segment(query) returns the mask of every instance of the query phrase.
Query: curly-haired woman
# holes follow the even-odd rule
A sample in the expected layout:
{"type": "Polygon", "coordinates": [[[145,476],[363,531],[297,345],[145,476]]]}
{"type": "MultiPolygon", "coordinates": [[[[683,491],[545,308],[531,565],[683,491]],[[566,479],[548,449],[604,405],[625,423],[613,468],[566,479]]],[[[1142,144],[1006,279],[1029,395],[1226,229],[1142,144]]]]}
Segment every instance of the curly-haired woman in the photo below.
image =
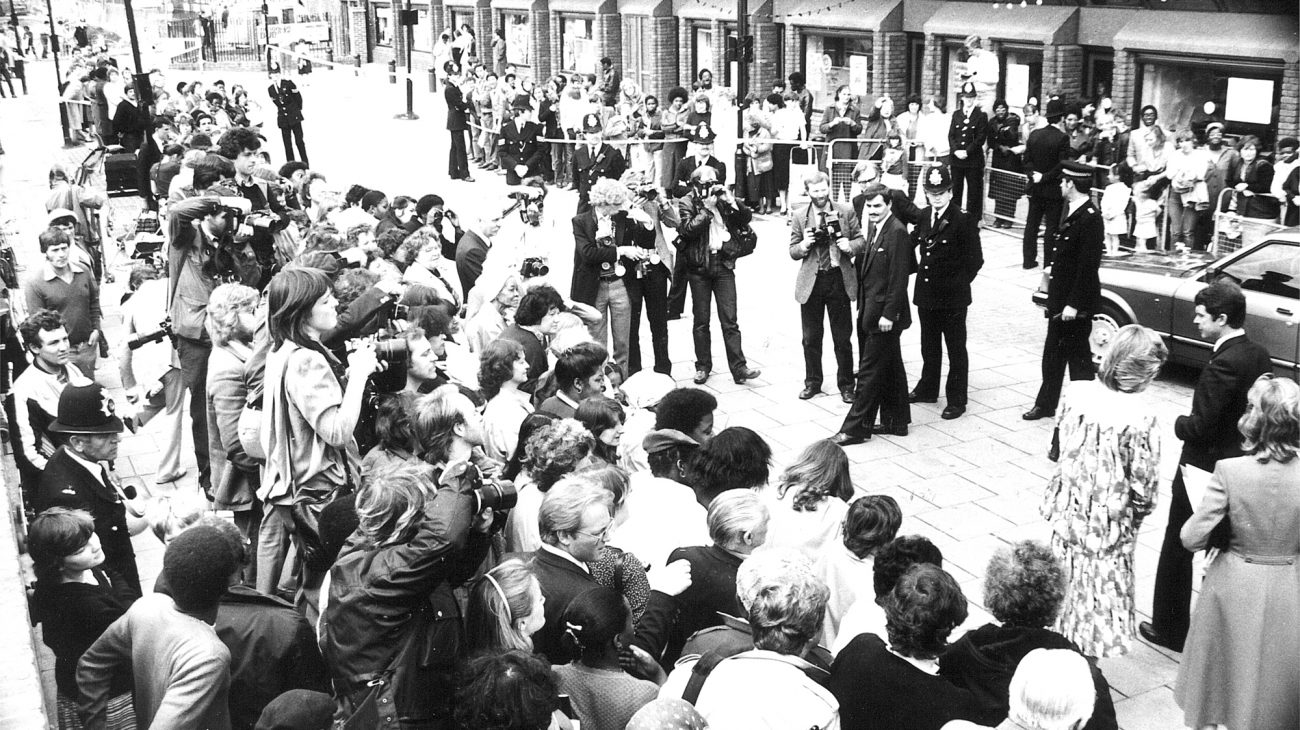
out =
{"type": "Polygon", "coordinates": [[[484,412],[484,440],[482,446],[488,457],[504,462],[516,450],[520,426],[533,409],[529,395],[519,388],[527,380],[528,366],[522,345],[512,340],[498,339],[488,344],[481,352],[478,381],[483,394],[489,399],[484,412]]]}
{"type": "Polygon", "coordinates": [[[517,481],[519,501],[510,512],[505,534],[508,550],[512,552],[528,552],[538,549],[542,542],[539,530],[538,517],[543,495],[559,480],[574,471],[588,459],[593,447],[593,439],[589,431],[574,419],[559,419],[535,431],[525,444],[525,470],[517,481]]]}

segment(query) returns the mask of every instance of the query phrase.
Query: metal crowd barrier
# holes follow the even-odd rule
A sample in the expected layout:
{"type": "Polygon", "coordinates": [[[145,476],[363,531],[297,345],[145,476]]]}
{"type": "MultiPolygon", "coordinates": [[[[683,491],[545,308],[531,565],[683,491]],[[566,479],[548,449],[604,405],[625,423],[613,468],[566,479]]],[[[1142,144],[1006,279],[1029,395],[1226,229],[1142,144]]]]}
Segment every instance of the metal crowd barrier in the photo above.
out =
{"type": "Polygon", "coordinates": [[[1234,188],[1225,188],[1220,194],[1214,209],[1214,232],[1209,249],[1219,256],[1255,245],[1270,235],[1287,227],[1280,222],[1281,216],[1285,214],[1285,204],[1279,218],[1270,220],[1243,216],[1237,210],[1239,197],[1234,188]]]}

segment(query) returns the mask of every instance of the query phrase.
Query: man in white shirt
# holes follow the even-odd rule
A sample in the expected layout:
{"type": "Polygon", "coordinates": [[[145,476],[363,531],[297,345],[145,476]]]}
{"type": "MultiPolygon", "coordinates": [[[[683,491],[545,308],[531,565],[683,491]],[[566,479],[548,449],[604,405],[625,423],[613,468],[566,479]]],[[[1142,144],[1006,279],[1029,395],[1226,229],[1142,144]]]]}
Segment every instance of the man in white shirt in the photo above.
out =
{"type": "Polygon", "coordinates": [[[620,525],[610,544],[632,554],[652,571],[665,564],[670,553],[677,548],[711,544],[707,527],[707,509],[698,503],[694,491],[683,482],[682,465],[700,445],[679,430],[662,429],[649,432],[642,441],[651,471],[633,473],[623,510],[628,516],[627,521],[620,525]]]}
{"type": "Polygon", "coordinates": [[[24,475],[24,481],[33,484],[62,441],[48,430],[57,415],[59,396],[68,385],[89,385],[91,381],[70,361],[71,350],[67,332],[62,316],[56,312],[44,309],[33,312],[19,326],[19,332],[32,360],[31,366],[25,369],[12,385],[16,416],[14,424],[23,450],[18,461],[24,475]]]}

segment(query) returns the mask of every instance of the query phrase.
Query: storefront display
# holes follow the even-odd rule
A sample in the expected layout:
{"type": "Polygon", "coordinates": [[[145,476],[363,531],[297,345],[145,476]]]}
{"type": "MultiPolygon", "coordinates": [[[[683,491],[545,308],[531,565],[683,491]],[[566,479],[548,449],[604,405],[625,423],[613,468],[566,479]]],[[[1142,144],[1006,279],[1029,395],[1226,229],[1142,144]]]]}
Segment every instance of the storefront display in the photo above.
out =
{"type": "Polygon", "coordinates": [[[584,73],[595,73],[600,65],[593,30],[593,19],[589,17],[573,16],[563,16],[561,34],[561,65],[564,71],[584,73]]]}
{"type": "Polygon", "coordinates": [[[514,12],[502,12],[499,16],[499,23],[503,30],[506,41],[506,62],[519,67],[528,67],[532,66],[530,51],[530,24],[529,17],[526,13],[514,12]]]}
{"type": "Polygon", "coordinates": [[[1258,135],[1267,146],[1273,142],[1278,121],[1283,71],[1281,66],[1221,63],[1207,63],[1191,59],[1166,59],[1146,58],[1138,65],[1140,94],[1137,108],[1150,103],[1160,110],[1160,122],[1169,129],[1202,128],[1211,120],[1225,122],[1225,133],[1230,136],[1258,135]]]}
{"type": "Polygon", "coordinates": [[[820,110],[833,103],[835,92],[840,86],[847,86],[858,99],[859,106],[865,110],[873,104],[871,84],[871,46],[869,38],[819,35],[806,33],[802,36],[804,71],[808,89],[813,94],[814,108],[820,110]]]}

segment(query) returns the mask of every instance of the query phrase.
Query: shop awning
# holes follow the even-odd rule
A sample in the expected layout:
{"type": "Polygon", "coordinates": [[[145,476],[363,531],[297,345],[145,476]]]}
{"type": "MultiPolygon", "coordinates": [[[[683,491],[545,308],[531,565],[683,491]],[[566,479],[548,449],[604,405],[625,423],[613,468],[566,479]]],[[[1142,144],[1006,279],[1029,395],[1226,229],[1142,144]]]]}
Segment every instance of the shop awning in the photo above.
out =
{"type": "Polygon", "coordinates": [[[846,2],[841,3],[837,0],[779,0],[775,4],[775,20],[789,25],[859,31],[901,31],[903,20],[903,0],[884,0],[878,3],[846,2]]]}
{"type": "Polygon", "coordinates": [[[734,21],[736,17],[735,4],[726,0],[672,0],[673,6],[673,14],[679,18],[703,20],[721,20],[734,21]]]}
{"type": "Polygon", "coordinates": [[[673,15],[673,5],[672,0],[618,0],[618,12],[624,15],[657,17],[669,17],[673,15]]]}
{"type": "Polygon", "coordinates": [[[1049,44],[1073,44],[1077,42],[1078,24],[1078,8],[1031,5],[1027,7],[995,7],[981,3],[947,3],[935,12],[924,25],[924,33],[942,36],[966,37],[973,34],[989,39],[1049,44]]]}
{"type": "Polygon", "coordinates": [[[549,0],[549,11],[592,14],[602,13],[611,14],[618,12],[615,0],[603,0],[599,1],[589,0],[549,0]]]}
{"type": "Polygon", "coordinates": [[[491,0],[490,4],[493,9],[502,10],[510,10],[527,11],[535,9],[544,12],[548,10],[547,0],[491,0]]]}
{"type": "Polygon", "coordinates": [[[1114,39],[1114,48],[1132,51],[1155,51],[1185,53],[1199,56],[1219,56],[1278,60],[1295,64],[1300,57],[1300,41],[1296,24],[1278,16],[1251,15],[1227,13],[1160,12],[1138,14],[1117,33],[1114,39]]]}

